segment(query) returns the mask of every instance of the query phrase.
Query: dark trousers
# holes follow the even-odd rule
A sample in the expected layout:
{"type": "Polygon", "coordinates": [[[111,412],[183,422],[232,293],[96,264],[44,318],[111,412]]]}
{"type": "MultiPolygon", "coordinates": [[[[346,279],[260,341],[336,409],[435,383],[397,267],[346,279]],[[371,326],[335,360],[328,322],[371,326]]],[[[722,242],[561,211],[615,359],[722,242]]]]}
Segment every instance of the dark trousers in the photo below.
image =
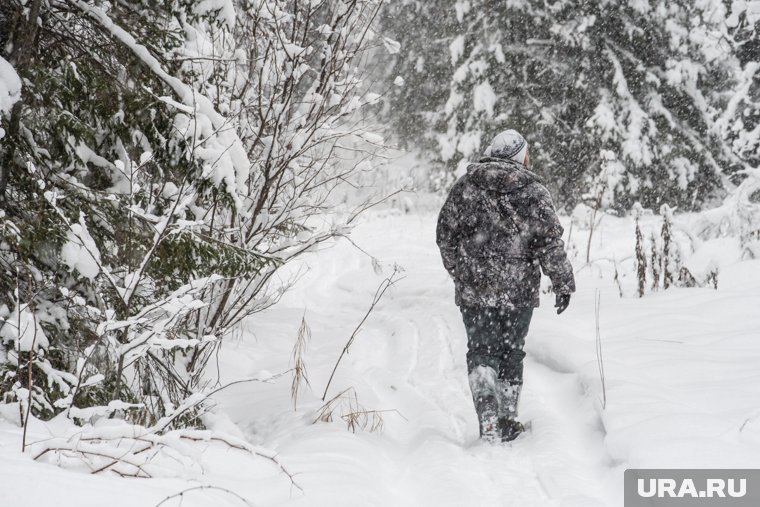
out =
{"type": "Polygon", "coordinates": [[[489,366],[497,372],[497,379],[511,385],[521,385],[523,377],[523,360],[526,355],[523,348],[534,308],[518,309],[460,306],[468,338],[467,364],[469,373],[479,366],[489,366]]]}

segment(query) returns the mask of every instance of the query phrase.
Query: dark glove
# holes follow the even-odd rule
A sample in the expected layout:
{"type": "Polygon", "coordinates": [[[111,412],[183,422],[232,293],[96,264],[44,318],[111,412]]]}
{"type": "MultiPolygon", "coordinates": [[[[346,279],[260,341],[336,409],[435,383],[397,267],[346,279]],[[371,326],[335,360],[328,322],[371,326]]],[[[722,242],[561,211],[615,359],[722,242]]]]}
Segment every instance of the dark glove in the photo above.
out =
{"type": "Polygon", "coordinates": [[[569,305],[571,296],[570,294],[557,294],[556,297],[555,308],[557,308],[557,314],[561,314],[562,312],[566,310],[569,305]]]}

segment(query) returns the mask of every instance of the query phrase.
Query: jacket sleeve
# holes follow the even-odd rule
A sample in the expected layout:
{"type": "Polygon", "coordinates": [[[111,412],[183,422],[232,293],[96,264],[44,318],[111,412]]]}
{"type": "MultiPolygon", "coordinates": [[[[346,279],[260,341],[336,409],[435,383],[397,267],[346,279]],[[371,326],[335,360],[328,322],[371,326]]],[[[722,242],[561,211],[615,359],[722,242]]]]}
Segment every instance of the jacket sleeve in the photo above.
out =
{"type": "Polygon", "coordinates": [[[532,243],[533,250],[541,266],[543,273],[551,279],[554,292],[558,294],[569,294],[575,292],[575,283],[572,265],[568,259],[565,250],[565,246],[562,236],[564,231],[557,216],[549,191],[542,184],[534,184],[534,196],[536,200],[533,209],[533,221],[532,228],[534,232],[532,243]]]}
{"type": "Polygon", "coordinates": [[[439,248],[444,266],[452,277],[456,277],[456,267],[461,231],[461,224],[462,202],[460,185],[455,184],[448,196],[439,214],[436,232],[436,241],[439,248]]]}

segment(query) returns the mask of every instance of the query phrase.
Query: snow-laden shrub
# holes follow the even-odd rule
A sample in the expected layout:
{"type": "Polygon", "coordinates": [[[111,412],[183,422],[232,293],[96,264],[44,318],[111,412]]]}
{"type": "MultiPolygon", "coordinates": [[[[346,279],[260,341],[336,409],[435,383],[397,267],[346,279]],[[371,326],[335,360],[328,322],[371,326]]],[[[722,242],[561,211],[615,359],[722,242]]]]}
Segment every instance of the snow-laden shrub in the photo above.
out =
{"type": "Polygon", "coordinates": [[[745,255],[754,258],[760,257],[760,169],[752,169],[743,171],[746,176],[733,192],[726,198],[721,206],[701,213],[693,226],[693,231],[704,240],[723,237],[739,237],[745,255]]]}
{"type": "MultiPolygon", "coordinates": [[[[72,417],[86,408],[116,406],[106,413],[150,427],[210,383],[204,367],[226,335],[245,317],[275,303],[289,284],[274,277],[278,269],[294,257],[348,230],[356,214],[368,206],[366,201],[328,221],[316,217],[334,211],[331,197],[338,186],[354,180],[358,162],[371,159],[382,138],[368,131],[366,111],[379,97],[366,91],[362,78],[365,49],[379,36],[369,27],[381,4],[375,0],[311,2],[266,1],[138,2],[13,0],[0,4],[0,41],[0,56],[14,66],[23,83],[19,101],[1,117],[5,136],[0,142],[0,314],[0,386],[6,402],[27,401],[22,408],[45,418],[64,411],[72,417]],[[46,338],[28,349],[29,329],[46,338]],[[353,163],[342,163],[345,153],[360,151],[353,163]]],[[[199,423],[200,402],[170,423],[174,426],[199,423]]]]}

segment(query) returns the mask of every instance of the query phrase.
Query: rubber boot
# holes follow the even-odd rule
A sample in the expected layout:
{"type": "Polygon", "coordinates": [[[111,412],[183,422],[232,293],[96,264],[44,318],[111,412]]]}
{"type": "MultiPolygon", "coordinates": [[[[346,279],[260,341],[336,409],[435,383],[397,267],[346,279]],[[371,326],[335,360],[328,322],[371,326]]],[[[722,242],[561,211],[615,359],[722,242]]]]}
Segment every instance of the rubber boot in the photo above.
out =
{"type": "Polygon", "coordinates": [[[518,406],[522,385],[520,384],[510,384],[504,381],[499,380],[496,384],[496,390],[498,397],[498,428],[500,440],[506,442],[516,439],[525,429],[522,423],[516,420],[518,413],[518,406]]]}
{"type": "Polygon", "coordinates": [[[496,390],[498,398],[499,410],[499,418],[506,418],[515,419],[518,414],[518,407],[522,384],[511,384],[502,380],[496,380],[496,390]]]}
{"type": "Polygon", "coordinates": [[[497,425],[499,430],[500,438],[501,442],[507,442],[515,440],[519,435],[525,431],[524,425],[515,419],[505,418],[499,418],[497,425]]]}
{"type": "Polygon", "coordinates": [[[494,369],[490,367],[481,365],[475,368],[469,375],[469,381],[478,418],[481,438],[489,442],[495,443],[501,441],[501,432],[499,428],[499,403],[496,390],[496,373],[494,369]]]}

